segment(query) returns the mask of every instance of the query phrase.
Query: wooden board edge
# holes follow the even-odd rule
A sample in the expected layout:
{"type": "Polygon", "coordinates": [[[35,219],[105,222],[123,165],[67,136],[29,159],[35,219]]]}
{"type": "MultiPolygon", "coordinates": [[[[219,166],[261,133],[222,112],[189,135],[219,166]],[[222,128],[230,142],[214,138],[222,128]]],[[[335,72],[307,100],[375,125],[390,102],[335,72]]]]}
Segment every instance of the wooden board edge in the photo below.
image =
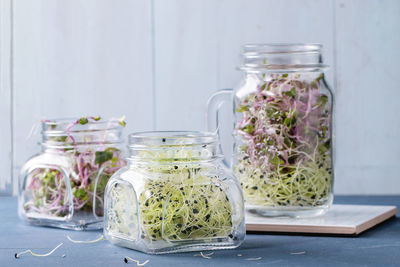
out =
{"type": "Polygon", "coordinates": [[[310,226],[304,225],[306,226],[292,225],[270,225],[250,224],[246,224],[246,231],[263,232],[279,232],[298,233],[331,234],[345,234],[349,235],[356,234],[356,227],[343,227],[321,226],[310,226]]]}
{"type": "Polygon", "coordinates": [[[380,215],[362,224],[356,226],[355,229],[355,234],[357,235],[377,225],[394,216],[397,214],[398,210],[396,206],[391,206],[390,205],[391,209],[380,215]]]}

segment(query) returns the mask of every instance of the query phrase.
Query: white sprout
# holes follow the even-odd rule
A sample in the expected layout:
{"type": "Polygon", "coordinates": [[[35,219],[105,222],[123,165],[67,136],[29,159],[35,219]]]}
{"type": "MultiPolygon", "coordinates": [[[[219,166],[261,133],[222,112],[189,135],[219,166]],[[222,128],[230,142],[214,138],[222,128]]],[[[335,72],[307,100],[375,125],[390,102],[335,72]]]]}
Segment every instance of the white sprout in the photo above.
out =
{"type": "Polygon", "coordinates": [[[50,255],[55,251],[61,246],[64,244],[62,243],[61,243],[54,248],[54,249],[49,252],[45,254],[39,254],[32,252],[33,251],[29,249],[22,252],[18,253],[15,254],[15,258],[19,258],[20,256],[24,254],[29,253],[33,256],[40,257],[46,257],[50,255]]]}
{"type": "Polygon", "coordinates": [[[211,257],[210,256],[214,254],[214,252],[206,253],[200,252],[200,254],[196,254],[193,256],[200,256],[207,259],[211,259],[211,257]]]}
{"type": "Polygon", "coordinates": [[[141,263],[137,260],[131,258],[127,256],[124,258],[124,262],[127,263],[128,263],[128,259],[129,260],[136,263],[137,266],[143,266],[147,264],[150,260],[147,260],[142,263],[141,263]]]}
{"type": "Polygon", "coordinates": [[[304,251],[300,252],[295,252],[289,253],[292,255],[301,255],[307,253],[304,251]]]}
{"type": "Polygon", "coordinates": [[[251,261],[255,261],[263,259],[261,258],[263,257],[259,257],[255,258],[246,258],[245,260],[251,261]]]}
{"type": "Polygon", "coordinates": [[[94,240],[82,241],[78,240],[74,240],[68,235],[66,235],[67,239],[72,242],[75,243],[87,243],[85,244],[91,243],[95,243],[100,241],[104,239],[104,236],[102,235],[98,238],[94,240]]]}

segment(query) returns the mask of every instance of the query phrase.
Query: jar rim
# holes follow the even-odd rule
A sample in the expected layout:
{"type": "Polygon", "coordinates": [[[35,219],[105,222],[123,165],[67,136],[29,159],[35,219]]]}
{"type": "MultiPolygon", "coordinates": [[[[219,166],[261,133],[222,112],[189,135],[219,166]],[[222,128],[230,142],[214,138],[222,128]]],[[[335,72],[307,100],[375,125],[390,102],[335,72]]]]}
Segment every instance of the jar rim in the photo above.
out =
{"type": "Polygon", "coordinates": [[[297,72],[295,73],[302,72],[322,72],[327,69],[329,69],[329,65],[324,64],[302,65],[265,65],[267,66],[252,64],[247,64],[243,66],[240,66],[236,69],[243,71],[247,73],[292,73],[297,72]]]}
{"type": "Polygon", "coordinates": [[[45,148],[55,149],[64,148],[76,148],[85,146],[114,145],[118,145],[122,143],[122,129],[125,123],[123,120],[125,118],[119,119],[112,118],[110,119],[103,119],[99,117],[83,117],[79,118],[63,118],[50,120],[48,119],[42,121],[42,132],[41,130],[42,138],[41,145],[45,148]]]}
{"type": "MultiPolygon", "coordinates": [[[[103,125],[112,122],[118,123],[120,119],[114,118],[104,119],[100,117],[65,117],[61,118],[58,118],[42,120],[42,123],[46,125],[58,125],[74,123],[79,120],[85,118],[96,118],[96,120],[92,119],[93,120],[88,120],[88,122],[81,125],[88,125],[92,124],[99,125],[103,125]]],[[[124,127],[123,126],[119,124],[120,127],[124,127]]]]}
{"type": "Polygon", "coordinates": [[[153,145],[163,143],[167,144],[173,142],[171,143],[179,142],[179,145],[198,145],[206,143],[212,143],[217,142],[217,134],[212,132],[196,131],[145,131],[141,132],[134,132],[129,135],[129,146],[140,145],[153,145]]]}
{"type": "Polygon", "coordinates": [[[329,67],[322,63],[322,51],[323,45],[318,43],[250,43],[242,46],[242,55],[244,63],[238,67],[239,70],[251,73],[272,72],[320,72],[329,67]]]}
{"type": "Polygon", "coordinates": [[[129,142],[130,160],[144,162],[162,162],[168,164],[172,162],[176,163],[183,162],[191,162],[209,160],[214,160],[220,158],[218,146],[218,138],[217,133],[197,131],[147,131],[145,132],[137,132],[129,135],[129,142]]]}
{"type": "Polygon", "coordinates": [[[249,43],[242,46],[243,54],[248,53],[268,53],[272,54],[277,53],[292,53],[319,52],[323,49],[323,45],[319,43],[249,43]]]}
{"type": "Polygon", "coordinates": [[[89,120],[83,124],[77,123],[80,119],[89,117],[83,117],[79,118],[75,117],[71,117],[67,118],[47,119],[42,121],[42,134],[53,135],[57,136],[63,134],[67,131],[70,133],[78,133],[93,132],[113,130],[118,130],[124,127],[119,119],[113,118],[108,119],[104,119],[100,118],[96,120],[89,120]]]}

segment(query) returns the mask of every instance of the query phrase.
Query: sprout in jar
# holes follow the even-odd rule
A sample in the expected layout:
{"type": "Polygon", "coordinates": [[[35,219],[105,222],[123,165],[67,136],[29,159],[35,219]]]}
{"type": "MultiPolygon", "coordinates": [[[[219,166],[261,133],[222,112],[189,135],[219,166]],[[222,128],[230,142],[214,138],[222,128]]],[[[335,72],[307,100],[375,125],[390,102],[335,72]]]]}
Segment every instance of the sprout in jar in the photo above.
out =
{"type": "Polygon", "coordinates": [[[247,204],[273,207],[278,206],[317,206],[325,204],[331,191],[332,181],[331,142],[331,124],[330,119],[331,105],[328,101],[328,96],[319,91],[322,75],[310,82],[301,78],[301,74],[273,74],[270,79],[262,83],[255,92],[249,95],[239,103],[236,111],[243,115],[235,127],[243,142],[235,153],[239,154],[235,172],[241,183],[247,204]]]}
{"type": "Polygon", "coordinates": [[[152,153],[143,151],[142,155],[146,157],[150,155],[154,158],[151,164],[136,165],[137,172],[146,173],[147,178],[137,198],[137,206],[125,203],[136,203],[128,187],[118,183],[110,189],[110,199],[115,204],[108,206],[108,231],[123,234],[134,237],[138,234],[135,227],[138,215],[140,228],[140,239],[146,242],[163,241],[180,241],[189,240],[233,237],[231,205],[223,184],[217,177],[208,175],[209,170],[207,164],[197,164],[193,162],[195,156],[202,152],[178,149],[173,151],[152,153]],[[136,206],[140,214],[131,215],[133,211],[128,212],[127,208],[136,210],[136,206]]]}
{"type": "MultiPolygon", "coordinates": [[[[54,216],[63,217],[68,214],[70,202],[66,183],[64,175],[68,176],[72,192],[74,212],[80,211],[91,212],[94,206],[93,199],[95,194],[97,204],[96,209],[96,215],[103,216],[103,198],[106,185],[109,179],[115,171],[126,165],[126,163],[122,156],[122,152],[117,148],[101,142],[99,142],[93,145],[93,141],[88,137],[78,144],[71,132],[76,125],[83,125],[93,122],[101,121],[101,117],[83,117],[68,125],[65,129],[60,129],[63,135],[49,137],[49,142],[57,146],[56,151],[63,154],[57,155],[52,155],[53,157],[66,158],[69,166],[67,170],[70,173],[63,173],[59,168],[43,167],[38,167],[29,173],[27,181],[27,190],[30,190],[31,199],[23,204],[25,211],[54,216]]],[[[51,124],[52,122],[46,121],[50,123],[52,131],[57,131],[57,123],[51,124]]],[[[126,123],[121,120],[117,120],[122,125],[126,123]]]]}

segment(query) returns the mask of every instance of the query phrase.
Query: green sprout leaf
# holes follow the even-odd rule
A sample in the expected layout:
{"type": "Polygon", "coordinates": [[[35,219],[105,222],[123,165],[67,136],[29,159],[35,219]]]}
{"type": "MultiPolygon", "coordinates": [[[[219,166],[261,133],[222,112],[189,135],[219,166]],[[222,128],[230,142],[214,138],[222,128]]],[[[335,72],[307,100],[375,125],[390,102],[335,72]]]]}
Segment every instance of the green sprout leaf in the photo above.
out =
{"type": "Polygon", "coordinates": [[[244,105],[240,105],[236,110],[237,112],[241,112],[248,111],[248,109],[249,111],[248,106],[244,105]]]}
{"type": "Polygon", "coordinates": [[[249,124],[249,125],[246,126],[242,128],[242,131],[247,132],[245,133],[252,134],[254,131],[254,125],[249,124]]]}
{"type": "Polygon", "coordinates": [[[125,116],[122,116],[119,120],[119,124],[124,127],[126,126],[125,116]]]}
{"type": "Polygon", "coordinates": [[[315,81],[318,82],[325,76],[322,74],[320,74],[319,77],[316,78],[315,81]]]}
{"type": "Polygon", "coordinates": [[[85,117],[83,117],[79,119],[78,123],[82,125],[84,125],[88,123],[88,119],[85,117]]]}
{"type": "Polygon", "coordinates": [[[297,94],[296,91],[295,87],[292,87],[290,91],[287,91],[283,93],[286,95],[292,97],[296,97],[297,94]]]}
{"type": "Polygon", "coordinates": [[[291,119],[287,117],[288,118],[285,118],[284,122],[287,127],[289,127],[291,123],[292,120],[291,119]]]}
{"type": "Polygon", "coordinates": [[[280,165],[278,164],[282,164],[285,162],[282,160],[280,160],[278,156],[276,156],[271,159],[271,163],[276,166],[280,165]]]}
{"type": "Polygon", "coordinates": [[[50,139],[56,142],[66,142],[66,141],[68,137],[66,136],[53,136],[55,137],[51,137],[50,139]]]}
{"type": "Polygon", "coordinates": [[[328,97],[325,95],[320,95],[319,98],[318,96],[317,105],[321,106],[325,106],[328,101],[328,97]]]}
{"type": "Polygon", "coordinates": [[[77,190],[73,192],[73,195],[77,198],[81,199],[82,200],[87,200],[88,198],[87,192],[86,192],[84,188],[81,188],[77,189],[77,190]]]}
{"type": "Polygon", "coordinates": [[[310,84],[313,88],[318,89],[318,86],[316,82],[312,81],[310,84]]]}
{"type": "Polygon", "coordinates": [[[95,164],[99,164],[100,165],[105,162],[111,160],[113,157],[113,153],[109,151],[96,151],[95,154],[95,164]]]}

